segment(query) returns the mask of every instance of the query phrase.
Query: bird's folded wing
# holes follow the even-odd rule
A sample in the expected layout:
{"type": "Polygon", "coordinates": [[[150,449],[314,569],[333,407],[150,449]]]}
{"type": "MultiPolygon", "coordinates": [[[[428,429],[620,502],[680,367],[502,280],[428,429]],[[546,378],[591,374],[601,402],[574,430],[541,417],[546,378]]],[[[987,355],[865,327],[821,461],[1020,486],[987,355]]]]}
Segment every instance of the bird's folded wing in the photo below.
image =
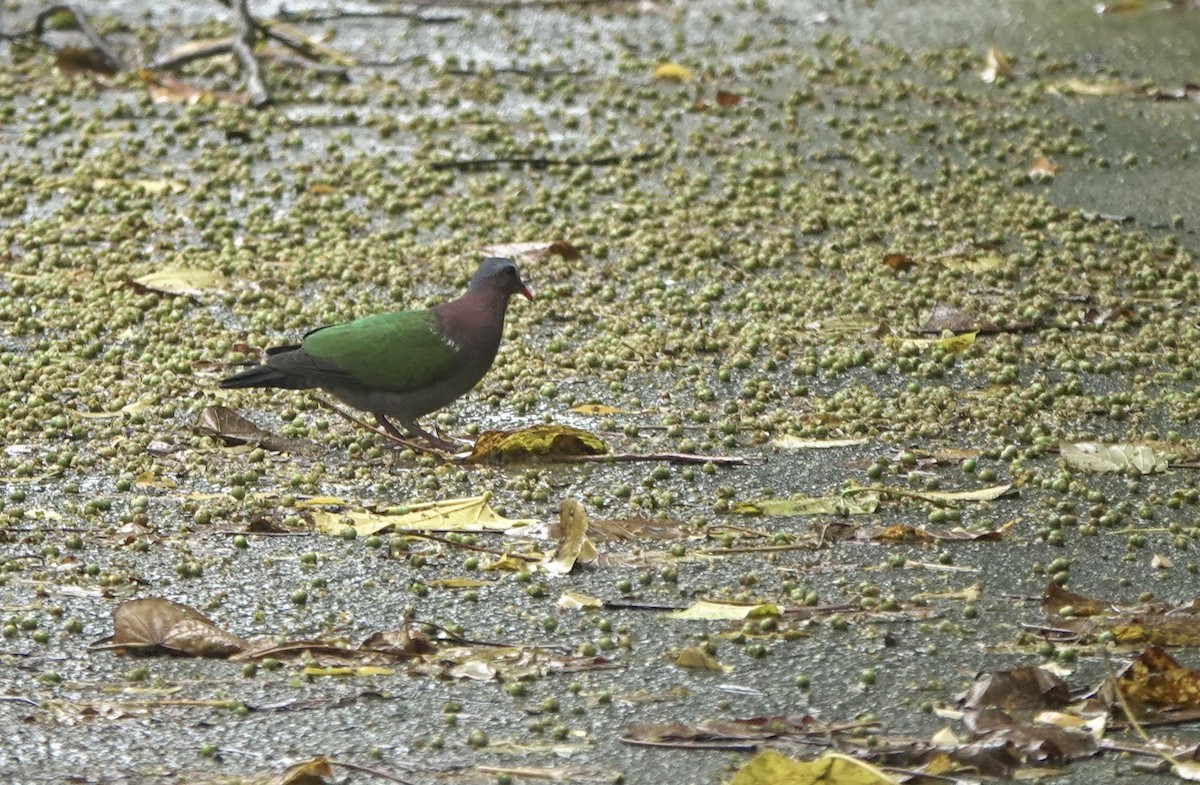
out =
{"type": "Polygon", "coordinates": [[[307,333],[298,351],[271,356],[268,363],[282,372],[302,375],[315,384],[356,386],[397,393],[409,392],[436,384],[452,374],[458,363],[458,351],[442,337],[431,311],[404,311],[381,314],[346,323],[327,326],[307,333]]]}

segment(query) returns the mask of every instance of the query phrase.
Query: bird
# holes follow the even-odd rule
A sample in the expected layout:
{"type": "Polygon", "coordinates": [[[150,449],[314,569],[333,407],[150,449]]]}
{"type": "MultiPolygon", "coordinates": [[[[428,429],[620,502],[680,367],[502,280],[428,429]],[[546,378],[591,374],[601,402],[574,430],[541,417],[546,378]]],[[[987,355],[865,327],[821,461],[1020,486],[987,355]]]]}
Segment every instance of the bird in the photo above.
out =
{"type": "Polygon", "coordinates": [[[300,343],[268,348],[266,361],[223,379],[217,386],[226,389],[246,388],[323,389],[352,407],[370,413],[389,436],[408,444],[391,419],[440,450],[451,449],[454,445],[422,429],[415,420],[453,402],[474,388],[491,368],[499,347],[508,303],[515,293],[534,300],[512,258],[490,257],[483,260],[462,296],[427,309],[414,309],[381,313],[346,322],[320,327],[305,334],[300,343]]]}

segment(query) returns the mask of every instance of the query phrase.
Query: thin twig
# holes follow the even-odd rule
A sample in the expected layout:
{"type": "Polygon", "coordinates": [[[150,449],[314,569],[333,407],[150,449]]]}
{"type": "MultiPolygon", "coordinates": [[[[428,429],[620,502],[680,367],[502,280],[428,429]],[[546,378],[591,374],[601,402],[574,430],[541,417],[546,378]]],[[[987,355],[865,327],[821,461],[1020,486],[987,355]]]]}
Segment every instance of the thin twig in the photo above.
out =
{"type": "Polygon", "coordinates": [[[529,562],[541,562],[542,558],[514,552],[508,552],[454,541],[425,532],[406,530],[400,531],[393,531],[393,533],[402,536],[411,536],[477,552],[485,553],[503,558],[509,556],[529,562]]]}
{"type": "Polygon", "coordinates": [[[190,50],[177,55],[154,61],[148,66],[149,70],[174,70],[194,61],[233,52],[233,38],[228,38],[215,41],[207,45],[190,50]]]}
{"type": "Polygon", "coordinates": [[[461,22],[466,16],[425,16],[421,12],[394,8],[386,8],[371,11],[340,10],[329,13],[306,11],[295,12],[281,9],[277,16],[281,21],[296,23],[318,23],[357,18],[376,19],[404,19],[415,23],[428,24],[446,24],[461,22]]]}
{"type": "Polygon", "coordinates": [[[264,84],[259,64],[252,50],[257,38],[257,27],[249,12],[248,0],[237,0],[236,7],[238,22],[238,31],[231,41],[231,48],[238,60],[246,85],[248,104],[252,107],[257,108],[267,105],[271,100],[264,84]]]}
{"type": "Polygon", "coordinates": [[[403,785],[415,785],[412,781],[404,779],[381,770],[337,759],[329,759],[328,762],[332,765],[373,775],[403,785]]]}

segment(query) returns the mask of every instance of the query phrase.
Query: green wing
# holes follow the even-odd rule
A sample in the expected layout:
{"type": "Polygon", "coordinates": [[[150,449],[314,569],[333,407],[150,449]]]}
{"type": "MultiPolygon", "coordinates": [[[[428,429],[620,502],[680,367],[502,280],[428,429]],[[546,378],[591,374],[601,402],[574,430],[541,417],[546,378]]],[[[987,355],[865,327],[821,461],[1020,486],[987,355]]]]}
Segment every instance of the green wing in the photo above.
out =
{"type": "Polygon", "coordinates": [[[456,368],[457,352],[441,338],[433,312],[414,310],[381,314],[317,329],[306,335],[298,351],[282,355],[279,359],[287,358],[288,371],[302,374],[315,383],[347,384],[400,393],[427,387],[447,377],[456,368]]]}

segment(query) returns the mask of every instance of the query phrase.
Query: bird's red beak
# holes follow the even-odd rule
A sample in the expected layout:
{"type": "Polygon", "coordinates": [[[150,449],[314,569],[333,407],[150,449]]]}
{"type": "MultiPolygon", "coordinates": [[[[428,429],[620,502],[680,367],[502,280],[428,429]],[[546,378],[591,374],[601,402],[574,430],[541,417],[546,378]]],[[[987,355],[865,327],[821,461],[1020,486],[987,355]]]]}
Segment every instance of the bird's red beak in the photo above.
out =
{"type": "Polygon", "coordinates": [[[526,286],[522,285],[519,291],[520,294],[524,296],[527,300],[533,301],[533,296],[529,289],[526,286]]]}

